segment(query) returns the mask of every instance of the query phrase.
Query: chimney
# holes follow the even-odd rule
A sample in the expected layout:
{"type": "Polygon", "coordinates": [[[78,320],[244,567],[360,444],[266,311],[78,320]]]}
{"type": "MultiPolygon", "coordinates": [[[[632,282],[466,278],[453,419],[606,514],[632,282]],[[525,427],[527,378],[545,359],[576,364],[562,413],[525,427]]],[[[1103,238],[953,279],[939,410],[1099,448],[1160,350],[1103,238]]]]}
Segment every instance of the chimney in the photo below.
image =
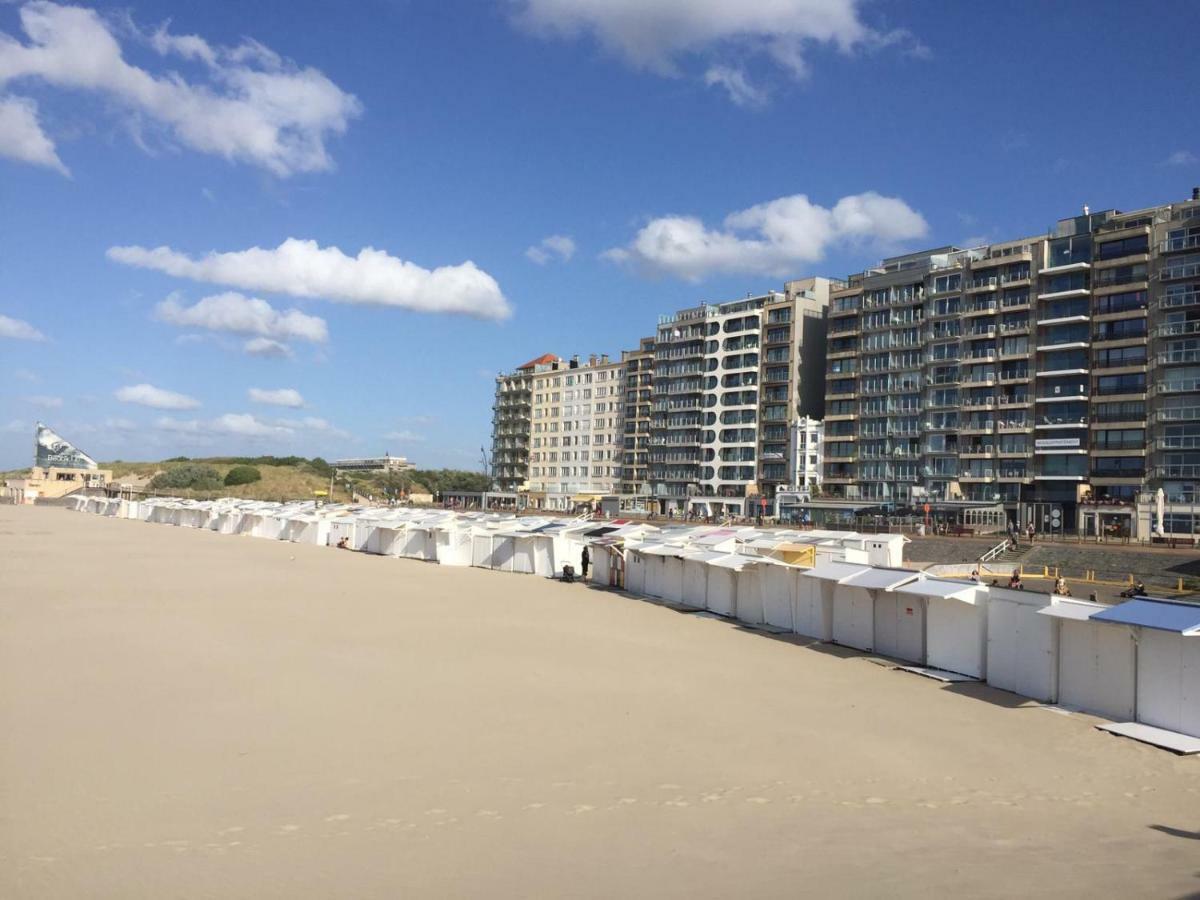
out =
{"type": "Polygon", "coordinates": [[[1192,188],[1192,201],[1200,201],[1200,186],[1192,188]]]}
{"type": "Polygon", "coordinates": [[[610,358],[608,354],[601,354],[600,361],[601,365],[606,365],[610,362],[610,358]]]}
{"type": "Polygon", "coordinates": [[[589,357],[589,364],[588,362],[589,367],[594,367],[597,363],[597,355],[593,353],[589,357]]]}
{"type": "Polygon", "coordinates": [[[570,358],[568,369],[575,369],[579,367],[579,357],[577,353],[570,358]]]}

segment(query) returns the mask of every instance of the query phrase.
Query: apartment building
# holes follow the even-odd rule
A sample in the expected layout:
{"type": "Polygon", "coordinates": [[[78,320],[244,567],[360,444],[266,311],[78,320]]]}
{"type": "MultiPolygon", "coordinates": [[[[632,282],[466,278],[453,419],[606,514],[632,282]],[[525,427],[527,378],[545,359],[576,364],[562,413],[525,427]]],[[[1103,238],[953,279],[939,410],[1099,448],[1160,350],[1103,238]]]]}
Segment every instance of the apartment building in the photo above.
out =
{"type": "Polygon", "coordinates": [[[814,443],[819,444],[819,438],[812,438],[815,429],[806,423],[823,418],[826,319],[830,290],[841,283],[815,277],[786,282],[783,297],[763,307],[766,321],[761,362],[760,433],[758,484],[760,499],[766,499],[770,509],[776,492],[782,488],[803,486],[819,480],[819,468],[809,462],[814,443]]]}
{"type": "Polygon", "coordinates": [[[1193,534],[1198,524],[1192,512],[1200,466],[1200,380],[1200,195],[1188,201],[1131,212],[1110,210],[1063,219],[1047,234],[970,249],[944,247],[887,259],[832,291],[829,307],[825,428],[824,491],[848,509],[873,505],[914,506],[1036,527],[1149,537],[1151,532],[1193,534]],[[1161,488],[1163,512],[1151,514],[1161,488]]]}
{"type": "Polygon", "coordinates": [[[621,362],[624,369],[625,387],[623,418],[623,442],[621,450],[620,493],[635,505],[650,494],[649,453],[650,449],[651,411],[653,401],[654,337],[641,338],[637,350],[622,351],[621,362]]]}
{"type": "Polygon", "coordinates": [[[822,476],[824,424],[822,420],[800,415],[791,427],[792,478],[789,486],[811,494],[814,488],[820,488],[822,476]]]}
{"type": "Polygon", "coordinates": [[[653,398],[650,426],[650,489],[662,512],[689,513],[708,516],[745,515],[771,511],[775,490],[794,481],[792,427],[800,416],[818,414],[822,405],[821,380],[824,349],[824,310],[833,282],[818,278],[791,283],[786,290],[717,304],[706,304],[661,317],[654,343],[653,398]]]}
{"type": "Polygon", "coordinates": [[[532,416],[532,380],[535,373],[560,365],[563,361],[553,354],[544,354],[507,373],[497,375],[493,406],[492,429],[492,477],[497,491],[513,493],[525,488],[529,473],[529,451],[532,416]]]}
{"type": "Polygon", "coordinates": [[[605,355],[593,355],[583,364],[577,355],[568,361],[556,360],[538,368],[531,375],[530,434],[528,464],[528,503],[535,508],[570,510],[581,504],[596,504],[602,496],[617,493],[620,481],[621,456],[624,438],[622,417],[625,395],[624,364],[605,355]]]}

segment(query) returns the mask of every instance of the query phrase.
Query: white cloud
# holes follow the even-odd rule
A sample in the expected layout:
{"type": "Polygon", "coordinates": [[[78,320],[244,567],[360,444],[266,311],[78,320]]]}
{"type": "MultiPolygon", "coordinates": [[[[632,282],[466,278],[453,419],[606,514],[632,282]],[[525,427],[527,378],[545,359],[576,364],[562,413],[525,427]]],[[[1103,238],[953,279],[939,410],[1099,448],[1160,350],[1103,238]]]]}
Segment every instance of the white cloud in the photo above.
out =
{"type": "Polygon", "coordinates": [[[186,395],[157,387],[144,383],[136,385],[123,387],[117,390],[114,395],[120,401],[159,409],[182,410],[200,407],[200,402],[186,395]]]}
{"type": "Polygon", "coordinates": [[[57,409],[63,407],[63,401],[62,397],[43,395],[35,395],[24,398],[30,404],[45,409],[57,409]]]}
{"type": "Polygon", "coordinates": [[[781,275],[794,274],[797,266],[821,260],[832,243],[863,243],[890,247],[925,235],[929,231],[925,219],[902,200],[868,192],[842,198],[830,209],[811,202],[804,194],[779,198],[726,216],[722,228],[710,229],[698,218],[686,216],[666,216],[649,221],[626,247],[609,250],[603,255],[612,261],[631,264],[648,273],[662,273],[693,281],[715,272],[749,272],[781,275]]]}
{"type": "Polygon", "coordinates": [[[1184,166],[1193,165],[1200,162],[1200,159],[1195,154],[1188,150],[1177,150],[1172,153],[1164,160],[1163,165],[1174,166],[1184,166]]]}
{"type": "Polygon", "coordinates": [[[307,431],[344,439],[350,439],[350,433],[334,426],[325,419],[317,417],[306,417],[299,420],[292,420],[282,419],[277,421],[280,426],[291,428],[298,431],[307,431]]]}
{"type": "Polygon", "coordinates": [[[425,441],[425,437],[418,433],[408,430],[396,430],[383,435],[385,439],[398,441],[408,443],[419,443],[425,441]]]}
{"type": "Polygon", "coordinates": [[[666,75],[679,75],[683,58],[725,52],[744,58],[763,54],[793,77],[800,78],[808,73],[807,52],[814,45],[831,45],[847,53],[858,47],[874,49],[895,45],[909,46],[911,55],[928,56],[928,49],[914,40],[910,33],[902,29],[882,33],[867,26],[859,16],[860,0],[664,0],[515,0],[516,23],[543,37],[575,38],[589,33],[605,48],[634,67],[666,75]]]}
{"type": "Polygon", "coordinates": [[[48,167],[68,177],[70,173],[57,154],[53,141],[44,133],[37,119],[37,104],[30,99],[13,96],[0,96],[0,155],[22,162],[48,167]]]}
{"type": "Polygon", "coordinates": [[[254,338],[246,342],[243,346],[244,352],[248,355],[266,358],[288,358],[292,357],[292,352],[288,346],[272,339],[264,338],[254,338]]]}
{"type": "Polygon", "coordinates": [[[713,66],[708,69],[703,79],[708,86],[718,86],[724,89],[732,102],[739,106],[751,108],[764,106],[768,98],[765,91],[751,84],[743,70],[726,66],[713,66]]]}
{"type": "Polygon", "coordinates": [[[538,265],[543,265],[555,258],[565,262],[571,259],[576,250],[576,244],[571,237],[563,235],[552,235],[542,239],[539,243],[529,247],[525,252],[526,257],[538,265]]]}
{"type": "Polygon", "coordinates": [[[257,403],[294,408],[303,407],[305,402],[301,394],[293,388],[271,389],[249,388],[248,393],[249,400],[257,403]]]}
{"type": "Polygon", "coordinates": [[[20,368],[13,371],[13,376],[19,380],[32,383],[36,383],[40,380],[39,376],[31,370],[20,368]]]}
{"type": "Polygon", "coordinates": [[[32,436],[35,430],[34,424],[20,419],[13,419],[6,423],[1,430],[5,433],[16,434],[28,433],[32,436]]]}
{"type": "Polygon", "coordinates": [[[191,307],[185,307],[174,293],[156,306],[154,314],[158,320],[184,327],[196,327],[214,331],[284,340],[296,339],[319,343],[329,339],[326,321],[319,317],[308,315],[296,309],[276,310],[265,300],[248,297],[235,291],[204,297],[191,307]]]}
{"type": "Polygon", "coordinates": [[[213,252],[196,259],[165,246],[150,249],[137,246],[115,246],[106,251],[110,259],[128,265],[159,271],[180,278],[308,298],[323,298],[340,302],[398,307],[422,312],[459,313],[487,319],[503,319],[511,315],[511,308],[494,278],[470,261],[429,270],[374,248],[364,248],[355,256],[348,256],[335,246],[321,248],[315,241],[289,238],[273,250],[254,247],[243,251],[213,252]]]}
{"type": "Polygon", "coordinates": [[[45,336],[39,331],[27,322],[2,315],[0,315],[0,337],[34,341],[45,341],[45,336]]]}
{"type": "Polygon", "coordinates": [[[265,420],[248,413],[227,413],[212,419],[181,419],[161,416],[154,424],[158,430],[201,437],[222,436],[235,436],[253,438],[291,438],[304,433],[348,440],[352,435],[317,417],[307,417],[300,419],[265,420]]]}
{"type": "MultiPolygon", "coordinates": [[[[126,62],[113,28],[94,10],[34,0],[21,6],[19,16],[28,44],[0,32],[0,87],[19,80],[36,81],[58,88],[100,94],[107,107],[123,108],[136,141],[148,124],[158,126],[167,137],[194,150],[260,166],[280,177],[333,167],[324,142],[329,136],[341,134],[362,110],[358,101],[313,67],[300,67],[251,40],[233,48],[213,47],[197,35],[170,35],[164,26],[149,36],[133,33],[164,56],[173,56],[200,69],[194,81],[175,71],[155,73],[126,62]]],[[[50,163],[42,146],[42,165],[50,163]]]]}
{"type": "Polygon", "coordinates": [[[213,434],[252,437],[287,437],[294,433],[292,429],[284,426],[267,423],[248,413],[228,413],[210,420],[201,420],[197,419],[183,420],[166,417],[159,418],[154,425],[159,429],[173,432],[200,435],[213,434]]]}

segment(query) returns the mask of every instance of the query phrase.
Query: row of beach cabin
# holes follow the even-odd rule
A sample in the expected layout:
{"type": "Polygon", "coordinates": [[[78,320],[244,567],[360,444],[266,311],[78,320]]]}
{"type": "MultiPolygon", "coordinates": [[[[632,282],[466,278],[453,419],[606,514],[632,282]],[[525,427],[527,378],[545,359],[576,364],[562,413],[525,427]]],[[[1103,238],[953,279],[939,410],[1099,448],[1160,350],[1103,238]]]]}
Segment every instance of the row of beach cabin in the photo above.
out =
{"type": "Polygon", "coordinates": [[[592,556],[590,582],[691,610],[701,610],[757,627],[870,652],[950,679],[973,679],[1036,700],[1137,725],[1143,732],[1132,735],[1181,749],[1173,735],[1200,739],[1200,605],[1142,597],[1111,606],[945,578],[901,568],[904,537],[816,531],[795,532],[697,526],[656,527],[642,522],[568,520],[442,510],[360,508],[236,500],[196,501],[159,499],[138,501],[73,497],[76,510],[278,540],[334,546],[344,539],[351,549],[382,555],[554,577],[568,564],[578,568],[584,546],[592,556]]]}

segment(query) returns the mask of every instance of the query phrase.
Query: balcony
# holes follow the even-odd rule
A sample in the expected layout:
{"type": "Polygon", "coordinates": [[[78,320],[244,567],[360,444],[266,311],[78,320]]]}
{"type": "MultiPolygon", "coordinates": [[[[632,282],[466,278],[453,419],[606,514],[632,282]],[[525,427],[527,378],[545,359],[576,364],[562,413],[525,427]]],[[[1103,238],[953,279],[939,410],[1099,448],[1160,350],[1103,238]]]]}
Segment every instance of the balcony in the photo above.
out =
{"type": "Polygon", "coordinates": [[[1029,370],[1023,368],[1022,370],[1006,371],[999,372],[999,382],[1002,384],[1010,384],[1022,382],[1030,380],[1031,376],[1029,370]]]}
{"type": "Polygon", "coordinates": [[[1190,349],[1186,350],[1178,350],[1161,352],[1156,355],[1157,364],[1163,365],[1193,363],[1200,362],[1200,349],[1190,349]]]}
{"type": "Polygon", "coordinates": [[[983,315],[992,315],[998,312],[999,304],[994,300],[983,302],[977,301],[966,306],[963,311],[963,315],[967,317],[983,315]]]}
{"type": "Polygon", "coordinates": [[[1200,405],[1195,406],[1175,407],[1160,410],[1155,413],[1155,420],[1158,422],[1181,422],[1200,421],[1200,405]]]}
{"type": "Polygon", "coordinates": [[[1191,335],[1200,335],[1200,320],[1182,322],[1168,323],[1157,326],[1154,330],[1155,337],[1177,337],[1191,335]]]}
{"type": "Polygon", "coordinates": [[[1190,249],[1200,248],[1200,234],[1193,234],[1174,238],[1167,238],[1160,243],[1160,253],[1172,253],[1190,249]]]}
{"type": "Polygon", "coordinates": [[[995,431],[995,422],[968,422],[959,429],[961,434],[990,434],[995,431]]]}
{"type": "MultiPolygon", "coordinates": [[[[1040,270],[1039,275],[1043,276],[1054,275],[1078,271],[1085,271],[1090,270],[1091,266],[1089,261],[1066,258],[1061,262],[1045,267],[1040,270]]],[[[1052,263],[1056,261],[1051,260],[1052,263]]]]}
{"type": "Polygon", "coordinates": [[[1174,308],[1200,305],[1200,288],[1190,288],[1182,291],[1177,291],[1167,294],[1161,295],[1158,305],[1162,308],[1174,308]]]}
{"type": "Polygon", "coordinates": [[[992,291],[997,289],[999,285],[999,278],[996,276],[974,278],[966,284],[965,289],[968,293],[983,291],[992,291]]]}
{"type": "Polygon", "coordinates": [[[1010,395],[1002,395],[997,398],[997,405],[1003,407],[1025,406],[1032,402],[1030,396],[1026,393],[1018,393],[1010,395]]]}
{"type": "Polygon", "coordinates": [[[1186,278],[1200,277],[1200,262],[1193,262],[1189,259],[1175,263],[1171,261],[1160,270],[1160,279],[1164,281],[1186,278]]]}
{"type": "Polygon", "coordinates": [[[1054,292],[1038,293],[1038,301],[1044,301],[1075,298],[1078,297],[1086,297],[1090,296],[1090,288],[1073,288],[1054,292]]]}
{"type": "Polygon", "coordinates": [[[1182,378],[1180,379],[1167,379],[1156,382],[1155,387],[1156,393],[1162,394],[1195,392],[1200,390],[1200,378],[1182,378]]]}
{"type": "Polygon", "coordinates": [[[960,405],[965,408],[990,408],[996,405],[996,398],[990,395],[982,397],[964,397],[960,405]]]}
{"type": "Polygon", "coordinates": [[[1078,314],[1045,318],[1038,317],[1036,324],[1039,326],[1046,326],[1062,324],[1079,323],[1085,323],[1089,321],[1090,317],[1086,312],[1078,314]]]}
{"type": "Polygon", "coordinates": [[[1159,450],[1191,450],[1200,449],[1200,435],[1181,435],[1177,436],[1160,437],[1156,440],[1155,445],[1159,450]]]}
{"type": "Polygon", "coordinates": [[[1006,297],[1002,298],[1001,303],[1002,310],[1016,310],[1029,308],[1030,304],[1030,299],[1027,292],[1016,296],[1006,297]]]}
{"type": "Polygon", "coordinates": [[[1033,481],[1032,475],[1023,469],[1018,468],[1008,469],[1002,468],[998,470],[997,478],[1000,482],[1013,482],[1031,484],[1033,481]]]}
{"type": "Polygon", "coordinates": [[[967,458],[980,458],[993,456],[995,452],[994,446],[988,445],[973,445],[960,448],[960,457],[967,458]]]}
{"type": "Polygon", "coordinates": [[[1200,465],[1194,464],[1182,464],[1178,465],[1158,465],[1154,470],[1158,478],[1175,480],[1176,479],[1195,479],[1200,478],[1200,465]]]}
{"type": "Polygon", "coordinates": [[[1033,429],[1032,423],[1027,420],[1015,420],[1006,422],[1002,421],[995,424],[997,433],[1031,433],[1033,429]]]}
{"type": "Polygon", "coordinates": [[[962,382],[965,385],[975,387],[991,387],[996,385],[997,381],[996,373],[981,373],[969,374],[963,377],[962,382]]]}
{"type": "Polygon", "coordinates": [[[995,480],[996,477],[995,470],[990,468],[960,473],[959,480],[963,482],[986,482],[995,480]]]}

